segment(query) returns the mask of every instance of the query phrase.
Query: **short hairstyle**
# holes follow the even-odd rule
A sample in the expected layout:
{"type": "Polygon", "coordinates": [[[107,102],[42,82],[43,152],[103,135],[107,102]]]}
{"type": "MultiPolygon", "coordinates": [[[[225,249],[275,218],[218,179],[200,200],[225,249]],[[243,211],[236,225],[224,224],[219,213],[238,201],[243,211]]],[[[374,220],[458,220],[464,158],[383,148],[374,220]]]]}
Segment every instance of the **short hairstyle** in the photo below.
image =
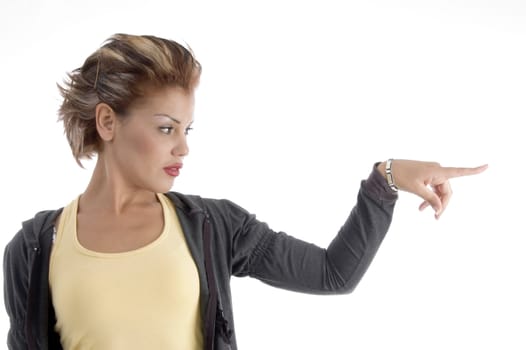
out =
{"type": "Polygon", "coordinates": [[[104,42],[102,46],[87,58],[82,66],[68,73],[63,85],[57,84],[63,100],[59,110],[59,119],[64,125],[64,131],[76,161],[82,167],[81,158],[90,159],[101,150],[101,141],[96,128],[95,117],[96,106],[100,103],[106,103],[119,115],[124,116],[128,108],[134,101],[146,94],[145,87],[177,86],[189,91],[195,88],[198,83],[201,72],[201,66],[190,49],[174,41],[148,35],[115,34],[104,42]]]}

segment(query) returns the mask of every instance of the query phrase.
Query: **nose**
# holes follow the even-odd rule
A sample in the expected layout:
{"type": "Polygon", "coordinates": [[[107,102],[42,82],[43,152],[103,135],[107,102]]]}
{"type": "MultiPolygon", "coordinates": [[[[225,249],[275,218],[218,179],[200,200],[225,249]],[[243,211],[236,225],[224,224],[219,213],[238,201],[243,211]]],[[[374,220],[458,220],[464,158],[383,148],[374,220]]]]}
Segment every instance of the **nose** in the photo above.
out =
{"type": "Polygon", "coordinates": [[[189,149],[186,135],[181,135],[181,137],[178,137],[174,146],[172,150],[172,153],[174,156],[183,157],[187,156],[189,152],[189,149]]]}

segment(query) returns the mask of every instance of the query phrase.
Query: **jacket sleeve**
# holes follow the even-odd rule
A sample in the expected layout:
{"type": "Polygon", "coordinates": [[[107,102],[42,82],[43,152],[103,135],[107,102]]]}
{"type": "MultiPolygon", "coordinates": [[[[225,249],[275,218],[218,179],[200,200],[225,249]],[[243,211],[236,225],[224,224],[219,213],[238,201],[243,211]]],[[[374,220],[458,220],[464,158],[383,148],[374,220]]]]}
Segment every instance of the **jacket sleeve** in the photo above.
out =
{"type": "Polygon", "coordinates": [[[3,270],[4,274],[4,301],[6,310],[9,317],[10,324],[7,336],[7,343],[8,349],[13,349],[20,350],[28,348],[25,329],[25,322],[27,311],[27,301],[29,281],[28,264],[28,253],[22,231],[19,231],[7,245],[4,250],[3,270]]]}
{"type": "Polygon", "coordinates": [[[250,276],[274,286],[295,291],[315,294],[350,293],[356,286],[368,268],[389,228],[391,222],[397,195],[390,190],[384,178],[376,169],[376,164],[368,180],[363,180],[357,197],[357,202],[346,221],[328,247],[325,249],[298,239],[281,232],[274,232],[264,223],[259,221],[241,208],[236,207],[231,215],[235,223],[232,245],[232,274],[239,276],[250,276]]]}

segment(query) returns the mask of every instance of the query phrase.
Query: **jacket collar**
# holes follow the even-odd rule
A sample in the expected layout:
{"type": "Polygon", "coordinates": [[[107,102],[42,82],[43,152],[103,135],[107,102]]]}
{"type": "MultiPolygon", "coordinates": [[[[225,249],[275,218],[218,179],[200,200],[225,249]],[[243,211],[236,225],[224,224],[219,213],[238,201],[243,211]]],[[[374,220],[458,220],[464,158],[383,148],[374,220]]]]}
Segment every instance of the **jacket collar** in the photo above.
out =
{"type": "Polygon", "coordinates": [[[197,213],[206,214],[204,208],[197,201],[201,198],[197,196],[184,195],[177,192],[168,192],[164,194],[169,197],[172,201],[176,208],[182,211],[187,215],[192,215],[197,213]]]}

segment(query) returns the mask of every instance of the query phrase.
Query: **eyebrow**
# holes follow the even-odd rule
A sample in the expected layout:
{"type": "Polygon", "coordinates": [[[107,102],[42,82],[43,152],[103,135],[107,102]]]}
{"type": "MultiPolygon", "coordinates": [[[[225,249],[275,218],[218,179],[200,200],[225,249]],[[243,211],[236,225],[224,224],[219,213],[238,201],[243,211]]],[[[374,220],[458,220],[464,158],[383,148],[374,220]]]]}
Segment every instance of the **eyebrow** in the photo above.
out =
{"type": "Polygon", "coordinates": [[[177,124],[181,124],[181,122],[175,118],[174,118],[169,115],[162,113],[157,113],[159,114],[154,114],[154,116],[166,117],[177,123],[177,124]]]}

